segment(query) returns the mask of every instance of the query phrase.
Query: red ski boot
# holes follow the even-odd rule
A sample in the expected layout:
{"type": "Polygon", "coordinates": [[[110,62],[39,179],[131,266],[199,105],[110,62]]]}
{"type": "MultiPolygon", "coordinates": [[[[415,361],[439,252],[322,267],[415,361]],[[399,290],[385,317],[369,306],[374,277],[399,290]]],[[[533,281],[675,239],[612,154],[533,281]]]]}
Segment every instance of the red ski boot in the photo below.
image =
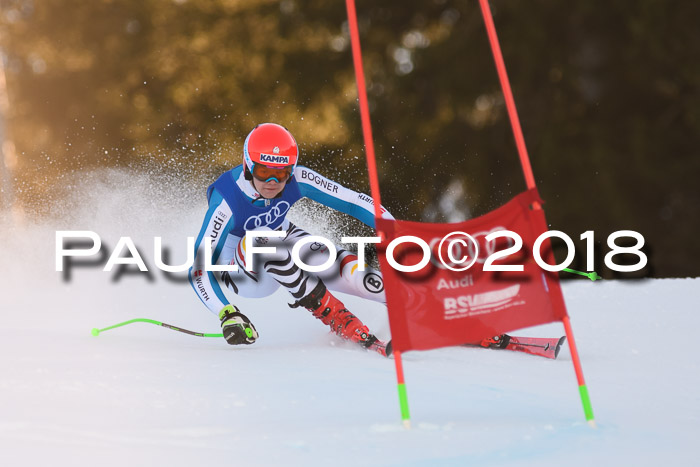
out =
{"type": "Polygon", "coordinates": [[[491,338],[485,338],[478,344],[482,347],[487,348],[496,348],[503,349],[507,347],[510,342],[510,336],[506,334],[495,336],[491,338]]]}
{"type": "Polygon", "coordinates": [[[318,319],[330,327],[332,331],[342,338],[358,343],[366,348],[374,350],[386,356],[390,353],[390,347],[378,340],[361,321],[346,308],[344,304],[330,293],[319,279],[318,285],[305,297],[295,303],[290,307],[304,306],[318,319]]]}

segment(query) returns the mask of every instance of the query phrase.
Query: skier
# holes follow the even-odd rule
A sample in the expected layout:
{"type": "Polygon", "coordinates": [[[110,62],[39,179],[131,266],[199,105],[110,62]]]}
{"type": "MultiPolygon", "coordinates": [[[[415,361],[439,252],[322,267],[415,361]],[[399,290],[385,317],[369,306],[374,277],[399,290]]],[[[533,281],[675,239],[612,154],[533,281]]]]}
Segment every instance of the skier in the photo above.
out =
{"type": "MultiPolygon", "coordinates": [[[[189,273],[190,283],[200,299],[220,320],[224,337],[228,343],[233,345],[254,343],[259,335],[254,325],[237,307],[229,302],[222,292],[219,281],[239,296],[257,298],[268,296],[281,286],[287,289],[295,301],[289,306],[306,308],[339,336],[385,355],[391,354],[390,346],[378,340],[361,321],[346,308],[329,290],[339,291],[382,303],[386,302],[381,272],[368,267],[359,272],[358,257],[339,247],[336,261],[323,273],[310,273],[299,268],[292,260],[291,250],[295,242],[311,234],[287,221],[286,216],[293,203],[305,197],[352,216],[369,226],[374,228],[374,207],[371,197],[346,188],[303,166],[297,166],[299,154],[297,143],[288,130],[274,123],[264,123],[255,127],[246,138],[243,151],[243,163],[222,174],[207,190],[209,206],[195,245],[195,262],[189,273]],[[245,244],[246,231],[273,230],[285,232],[284,239],[276,244],[277,253],[255,254],[262,259],[246,271],[245,244]],[[212,264],[239,266],[235,272],[206,271],[204,266],[205,242],[211,242],[212,264]]],[[[307,265],[322,265],[328,257],[326,249],[321,243],[308,243],[300,250],[300,256],[307,265]]],[[[270,246],[272,238],[251,238],[254,245],[270,246]]],[[[382,207],[382,218],[393,219],[390,213],[382,207]]]]}

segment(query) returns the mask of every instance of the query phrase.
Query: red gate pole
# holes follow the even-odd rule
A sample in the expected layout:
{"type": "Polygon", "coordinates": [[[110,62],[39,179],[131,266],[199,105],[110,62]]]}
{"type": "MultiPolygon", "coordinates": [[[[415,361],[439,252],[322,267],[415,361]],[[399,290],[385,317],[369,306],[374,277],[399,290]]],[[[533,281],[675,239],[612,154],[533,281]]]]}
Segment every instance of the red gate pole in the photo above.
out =
{"type": "Polygon", "coordinates": [[[499,78],[512,128],[523,172],[527,185],[528,189],[536,188],[534,177],[526,147],[518,115],[500,47],[489,5],[487,0],[479,0],[481,9],[499,78]]]}
{"type": "MultiPolygon", "coordinates": [[[[364,141],[370,182],[371,194],[373,199],[375,212],[375,231],[376,229],[376,219],[381,218],[381,201],[372,133],[366,91],[366,87],[362,61],[355,4],[354,0],[346,0],[346,2],[354,65],[364,141]]],[[[401,352],[397,350],[393,352],[397,376],[398,390],[401,414],[404,426],[410,429],[410,416],[402,365],[401,352]]],[[[383,232],[377,231],[378,236],[385,239],[383,232]]]]}
{"type": "MultiPolygon", "coordinates": [[[[498,74],[518,151],[523,172],[528,189],[536,188],[534,177],[516,108],[494,24],[489,5],[488,0],[479,0],[482,13],[498,74]]],[[[567,314],[562,320],[565,330],[576,375],[585,416],[591,426],[595,427],[595,422],[591,404],[572,330],[567,312],[567,314]]],[[[538,204],[535,208],[540,208],[538,204]]]]}

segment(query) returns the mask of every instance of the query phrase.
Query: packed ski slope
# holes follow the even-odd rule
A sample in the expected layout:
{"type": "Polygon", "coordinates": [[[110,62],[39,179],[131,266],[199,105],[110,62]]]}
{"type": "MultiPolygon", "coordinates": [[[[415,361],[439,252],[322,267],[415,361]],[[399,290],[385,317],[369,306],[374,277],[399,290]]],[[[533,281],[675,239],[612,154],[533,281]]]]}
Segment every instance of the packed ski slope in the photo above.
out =
{"type": "MultiPolygon", "coordinates": [[[[4,273],[0,305],[0,465],[191,465],[300,466],[637,465],[695,464],[700,426],[700,374],[694,332],[699,327],[700,279],[592,283],[582,279],[563,285],[599,428],[591,429],[583,418],[568,346],[555,361],[512,352],[466,348],[451,348],[403,354],[413,426],[408,432],[400,423],[393,361],[339,341],[305,311],[288,309],[286,295],[280,291],[266,301],[235,300],[239,307],[254,321],[261,336],[255,346],[230,347],[221,339],[193,337],[148,324],[133,324],[92,337],[90,329],[141,316],[204,332],[219,332],[218,320],[202,306],[188,284],[168,281],[161,273],[115,276],[98,267],[73,269],[70,282],[55,270],[55,230],[94,230],[113,249],[119,236],[132,236],[149,266],[153,266],[153,236],[160,236],[173,250],[172,263],[185,261],[184,237],[196,235],[206,205],[202,191],[194,194],[119,172],[86,175],[70,200],[57,204],[51,217],[25,216],[23,223],[4,215],[0,235],[0,262],[4,273]]],[[[385,310],[375,304],[344,296],[340,298],[381,337],[390,336],[385,310]]],[[[342,233],[320,228],[319,215],[307,207],[293,211],[294,221],[316,232],[330,236],[342,233]]],[[[554,336],[563,334],[560,323],[515,332],[519,335],[554,336]]]]}

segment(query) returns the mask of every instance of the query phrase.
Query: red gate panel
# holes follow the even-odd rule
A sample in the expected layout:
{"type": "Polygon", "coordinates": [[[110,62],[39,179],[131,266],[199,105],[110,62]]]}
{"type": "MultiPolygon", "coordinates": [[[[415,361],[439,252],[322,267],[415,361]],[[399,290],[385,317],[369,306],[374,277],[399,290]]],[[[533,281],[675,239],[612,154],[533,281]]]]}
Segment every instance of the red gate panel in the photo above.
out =
{"type": "MultiPolygon", "coordinates": [[[[393,347],[399,351],[428,349],[474,342],[515,329],[561,320],[567,314],[557,274],[545,271],[536,264],[532,254],[535,241],[547,228],[543,210],[535,205],[542,202],[534,189],[520,194],[501,207],[483,216],[460,223],[437,224],[377,219],[377,229],[385,234],[386,239],[378,248],[380,262],[385,284],[393,347]],[[391,267],[386,257],[386,248],[393,239],[404,236],[421,237],[431,248],[431,261],[417,272],[401,272],[391,267]],[[479,244],[479,253],[475,263],[468,270],[460,272],[450,270],[441,263],[437,254],[440,240],[447,235],[456,231],[466,232],[479,244]],[[503,230],[515,232],[522,237],[523,245],[520,250],[494,263],[494,265],[521,264],[525,269],[521,272],[494,272],[482,270],[488,255],[514,245],[506,238],[489,241],[484,240],[488,234],[503,230]]],[[[416,243],[406,242],[394,250],[393,257],[402,265],[415,265],[424,257],[423,251],[416,243]]],[[[555,264],[550,243],[547,239],[541,246],[541,257],[549,264],[555,264]]],[[[475,250],[461,249],[458,244],[453,251],[453,258],[469,257],[475,250]]],[[[447,254],[447,240],[441,250],[445,261],[456,267],[447,254]]]]}

